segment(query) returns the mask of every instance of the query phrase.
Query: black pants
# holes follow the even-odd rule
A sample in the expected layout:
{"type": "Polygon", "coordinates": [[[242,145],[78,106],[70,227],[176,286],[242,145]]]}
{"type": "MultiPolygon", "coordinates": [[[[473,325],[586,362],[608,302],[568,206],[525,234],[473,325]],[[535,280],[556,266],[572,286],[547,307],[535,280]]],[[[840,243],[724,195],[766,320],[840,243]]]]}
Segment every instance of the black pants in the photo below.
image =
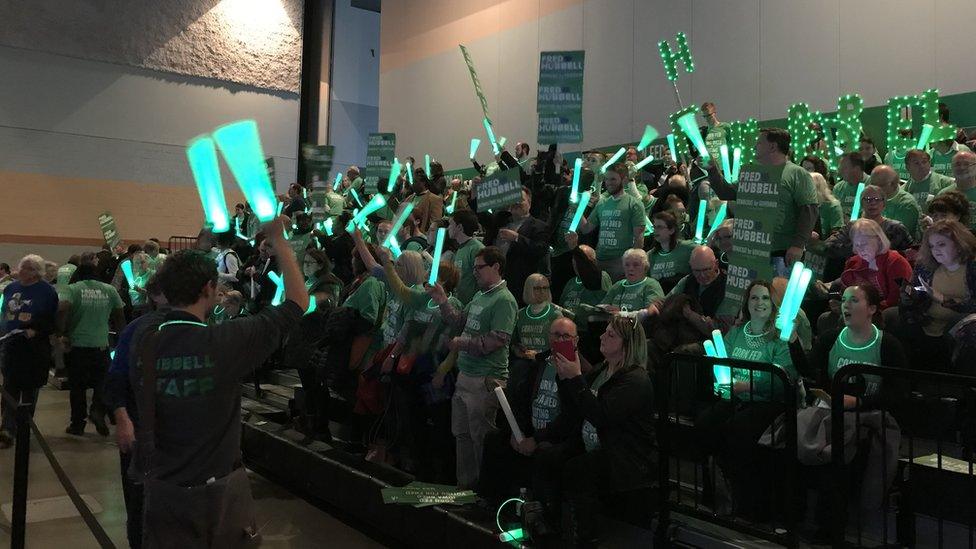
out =
{"type": "Polygon", "coordinates": [[[477,490],[480,495],[496,506],[501,503],[504,499],[518,495],[520,488],[529,488],[531,484],[533,463],[533,458],[518,453],[510,445],[511,433],[505,430],[491,432],[485,437],[481,471],[477,490]]]}
{"type": "Polygon", "coordinates": [[[566,462],[562,472],[562,483],[565,501],[569,504],[570,540],[575,543],[593,540],[597,535],[597,520],[601,504],[601,494],[605,495],[609,490],[610,484],[609,467],[606,455],[601,448],[572,457],[566,462]]]}
{"type": "Polygon", "coordinates": [[[304,413],[303,422],[308,436],[330,438],[329,430],[329,412],[330,396],[324,378],[318,374],[317,367],[300,368],[298,372],[302,385],[305,400],[303,409],[304,413]]]}
{"type": "Polygon", "coordinates": [[[88,416],[104,417],[106,412],[102,397],[102,385],[109,366],[109,353],[107,349],[77,347],[71,349],[65,356],[70,390],[71,424],[76,425],[84,425],[88,416]],[[87,391],[90,388],[94,389],[90,409],[87,400],[87,391]]]}
{"type": "MultiPolygon", "coordinates": [[[[31,417],[33,417],[35,409],[34,405],[37,401],[39,389],[35,387],[25,387],[20,385],[9,375],[4,376],[3,390],[8,393],[15,400],[22,403],[28,403],[32,404],[30,411],[31,417]]],[[[16,407],[10,405],[4,398],[2,402],[2,420],[0,420],[0,432],[5,432],[12,436],[16,435],[16,407]]]]}
{"type": "Polygon", "coordinates": [[[133,453],[120,452],[121,477],[124,501],[127,515],[127,536],[129,544],[132,549],[137,549],[142,545],[143,503],[143,485],[134,481],[129,475],[128,471],[133,453]]]}

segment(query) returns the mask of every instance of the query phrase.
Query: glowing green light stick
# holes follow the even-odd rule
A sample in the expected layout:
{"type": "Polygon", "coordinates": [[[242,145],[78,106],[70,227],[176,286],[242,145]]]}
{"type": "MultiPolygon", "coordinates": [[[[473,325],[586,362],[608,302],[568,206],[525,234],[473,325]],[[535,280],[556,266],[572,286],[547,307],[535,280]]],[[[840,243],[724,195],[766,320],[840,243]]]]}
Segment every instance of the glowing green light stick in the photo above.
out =
{"type": "Polygon", "coordinates": [[[470,143],[469,154],[469,159],[473,160],[480,145],[481,140],[477,138],[473,138],[470,143]]]}
{"type": "Polygon", "coordinates": [[[644,236],[649,236],[654,234],[653,224],[647,215],[645,215],[645,227],[644,236]]]}
{"type": "Polygon", "coordinates": [[[439,228],[437,232],[433,257],[433,261],[428,282],[429,286],[434,286],[437,282],[440,261],[442,254],[446,232],[446,228],[439,228]]]}
{"type": "Polygon", "coordinates": [[[325,233],[329,236],[333,236],[333,218],[329,217],[324,223],[325,233]]]}
{"type": "Polygon", "coordinates": [[[276,212],[276,216],[280,216],[283,210],[284,206],[284,202],[279,202],[277,205],[276,212]]]}
{"type": "Polygon", "coordinates": [[[396,236],[408,217],[409,217],[415,205],[413,202],[408,202],[404,207],[400,215],[396,220],[387,237],[381,245],[385,247],[390,247],[391,242],[395,241],[396,236]]]}
{"type": "Polygon", "coordinates": [[[499,541],[504,542],[518,541],[526,537],[522,528],[516,528],[511,530],[503,532],[499,534],[499,541]]]}
{"type": "Polygon", "coordinates": [[[241,231],[241,220],[239,217],[235,217],[235,235],[239,238],[244,239],[242,240],[247,240],[247,238],[241,231]]]}
{"type": "Polygon", "coordinates": [[[705,218],[707,213],[707,201],[703,199],[699,201],[698,215],[696,221],[695,243],[696,242],[700,244],[704,242],[703,235],[705,218]]]}
{"type": "Polygon", "coordinates": [[[605,173],[609,168],[623,156],[626,150],[624,147],[620,147],[617,151],[606,163],[601,166],[600,171],[601,173],[605,173]]]}
{"type": "Polygon", "coordinates": [[[581,172],[583,165],[583,158],[577,158],[574,163],[574,168],[571,191],[570,198],[570,203],[576,203],[579,197],[579,183],[581,172]]]}
{"type": "MultiPolygon", "coordinates": [[[[720,330],[715,330],[711,333],[714,346],[714,356],[718,358],[728,358],[727,352],[723,336],[720,330]]],[[[713,374],[716,378],[716,382],[720,385],[730,385],[732,381],[730,368],[726,366],[715,365],[713,368],[713,374]]]]}
{"type": "Polygon", "coordinates": [[[213,136],[235,178],[259,220],[264,223],[270,221],[274,216],[276,198],[261,145],[257,124],[254,120],[243,120],[222,126],[215,130],[213,136]]]}
{"type": "Polygon", "coordinates": [[[130,288],[136,289],[136,282],[133,271],[131,259],[126,259],[121,263],[120,267],[122,270],[125,278],[130,288]]]}
{"type": "Polygon", "coordinates": [[[315,297],[311,294],[309,297],[309,305],[307,309],[304,314],[305,315],[311,314],[313,312],[317,309],[317,305],[315,297]]]}
{"type": "Polygon", "coordinates": [[[498,145],[500,148],[504,147],[507,142],[507,138],[503,136],[501,136],[498,141],[498,145]]]}
{"type": "Polygon", "coordinates": [[[729,150],[727,144],[722,144],[720,147],[720,152],[722,169],[724,178],[728,182],[732,182],[732,170],[729,155],[729,150]]]}
{"type": "Polygon", "coordinates": [[[363,225],[367,217],[385,206],[386,202],[382,195],[377,194],[361,209],[359,210],[349,222],[346,227],[346,231],[351,233],[354,229],[356,225],[363,225]]]}
{"type": "Polygon", "coordinates": [[[637,147],[637,151],[642,151],[651,144],[651,142],[657,138],[659,134],[655,128],[650,125],[646,125],[642,138],[640,142],[637,147]]]}
{"type": "MultiPolygon", "coordinates": [[[[110,359],[113,360],[114,360],[116,353],[115,349],[110,352],[110,359]]],[[[0,305],[2,305],[2,298],[0,298],[0,305]]]]}
{"type": "Polygon", "coordinates": [[[710,237],[718,228],[724,221],[727,213],[727,202],[722,202],[720,207],[714,219],[711,224],[711,226],[707,236],[710,237]]]}
{"type": "Polygon", "coordinates": [[[402,252],[400,247],[396,238],[392,238],[389,247],[394,259],[398,259],[402,252]]]}
{"type": "Polygon", "coordinates": [[[692,142],[703,161],[707,161],[710,157],[698,127],[694,112],[690,112],[683,115],[678,119],[678,123],[681,129],[692,142]]]}
{"type": "Polygon", "coordinates": [[[673,161],[677,163],[676,142],[675,137],[673,133],[669,133],[666,137],[670,154],[673,161]]]}
{"type": "Polygon", "coordinates": [[[859,218],[860,214],[861,204],[861,196],[866,185],[863,182],[858,184],[855,196],[851,215],[850,220],[853,221],[859,218]]]}
{"type": "Polygon", "coordinates": [[[391,168],[388,180],[387,191],[388,193],[393,191],[395,184],[400,172],[401,168],[398,158],[395,157],[393,162],[391,168]]]}
{"type": "Polygon", "coordinates": [[[500,148],[495,138],[491,123],[487,118],[483,118],[483,125],[486,131],[487,136],[492,147],[494,155],[498,155],[500,151],[500,148]]]}
{"type": "Polygon", "coordinates": [[[446,210],[447,214],[450,215],[454,213],[456,205],[457,198],[459,193],[456,189],[453,193],[451,201],[449,205],[446,210]]]}
{"type": "Polygon", "coordinates": [[[430,159],[430,155],[429,154],[425,154],[425,173],[428,179],[431,177],[430,159]]]}
{"type": "Polygon", "coordinates": [[[648,155],[647,157],[636,164],[635,163],[634,168],[635,170],[639,170],[649,163],[654,159],[653,155],[648,155]]]}
{"type": "Polygon", "coordinates": [[[576,232],[582,219],[585,210],[588,204],[591,194],[588,190],[582,193],[571,223],[568,229],[568,232],[576,232]]]}
{"type": "Polygon", "coordinates": [[[361,209],[363,206],[363,204],[357,192],[354,188],[350,187],[349,189],[355,201],[361,209]]]}
{"type": "Polygon", "coordinates": [[[786,289],[780,307],[780,312],[775,321],[775,327],[779,329],[783,328],[785,317],[785,312],[790,304],[791,297],[795,292],[801,276],[804,266],[802,262],[798,261],[793,264],[790,276],[788,280],[786,289]]]}
{"type": "Polygon", "coordinates": [[[794,330],[795,320],[801,306],[803,299],[813,275],[812,269],[807,268],[803,268],[797,284],[794,288],[794,291],[788,306],[780,333],[780,340],[788,342],[794,330]]]}
{"type": "Polygon", "coordinates": [[[284,292],[285,290],[283,278],[277,273],[273,271],[269,271],[268,276],[276,286],[276,290],[271,302],[272,306],[280,305],[284,300],[284,292]]]}
{"type": "Polygon", "coordinates": [[[735,147],[733,151],[732,176],[730,182],[737,182],[741,168],[742,150],[740,147],[735,147]]]}
{"type": "Polygon", "coordinates": [[[337,173],[336,176],[333,186],[333,191],[338,191],[339,188],[342,182],[343,174],[341,173],[337,173]]]}
{"type": "Polygon", "coordinates": [[[186,152],[207,222],[213,226],[213,232],[218,233],[224,232],[230,229],[229,216],[226,206],[220,175],[215,143],[210,137],[202,136],[194,139],[188,144],[186,152]]]}
{"type": "Polygon", "coordinates": [[[932,135],[934,128],[934,126],[930,124],[923,124],[921,134],[917,144],[916,148],[923,151],[928,144],[932,135]]]}

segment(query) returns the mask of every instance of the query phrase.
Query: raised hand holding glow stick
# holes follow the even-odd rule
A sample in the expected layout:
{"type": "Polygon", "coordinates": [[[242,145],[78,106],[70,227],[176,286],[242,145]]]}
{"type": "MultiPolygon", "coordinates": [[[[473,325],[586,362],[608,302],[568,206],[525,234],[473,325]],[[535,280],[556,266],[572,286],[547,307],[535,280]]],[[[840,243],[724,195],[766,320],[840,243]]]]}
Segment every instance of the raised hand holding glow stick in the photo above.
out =
{"type": "Polygon", "coordinates": [[[431,159],[429,154],[425,154],[425,173],[428,179],[432,178],[431,177],[431,166],[430,168],[431,159]]]}
{"type": "Polygon", "coordinates": [[[446,209],[446,214],[450,215],[454,213],[456,207],[456,203],[459,192],[458,190],[454,190],[452,194],[452,198],[449,205],[446,209]]]}
{"type": "Polygon", "coordinates": [[[678,157],[676,151],[676,142],[675,137],[673,133],[669,133],[666,137],[671,158],[674,162],[678,162],[678,157]]]}
{"type": "Polygon", "coordinates": [[[916,148],[924,151],[929,142],[933,132],[934,126],[930,124],[923,124],[921,132],[916,148]]]}
{"type": "Polygon", "coordinates": [[[324,226],[326,234],[331,237],[334,233],[333,232],[333,224],[334,218],[330,217],[324,222],[324,226]]]}
{"type": "Polygon", "coordinates": [[[259,220],[264,223],[271,221],[275,216],[275,207],[276,199],[261,144],[257,124],[254,120],[243,120],[222,126],[214,131],[213,136],[235,178],[259,220]]]}
{"type": "Polygon", "coordinates": [[[707,212],[707,201],[703,199],[699,201],[698,214],[696,222],[695,242],[701,245],[704,241],[703,234],[704,228],[704,224],[707,212]]]}
{"type": "Polygon", "coordinates": [[[130,288],[135,289],[136,287],[136,280],[133,272],[132,263],[131,259],[125,259],[120,265],[127,283],[130,288]]]}
{"type": "Polygon", "coordinates": [[[338,191],[342,182],[343,176],[344,175],[340,172],[341,173],[337,173],[334,181],[333,188],[334,191],[338,191]]]}
{"type": "Polygon", "coordinates": [[[473,160],[480,145],[481,140],[477,138],[473,138],[470,143],[469,154],[469,159],[473,160]]]}
{"type": "Polygon", "coordinates": [[[711,224],[710,229],[706,238],[711,236],[724,221],[727,214],[727,202],[722,202],[716,215],[711,224]]]}
{"type": "MultiPolygon", "coordinates": [[[[728,358],[727,352],[723,336],[720,330],[713,330],[712,335],[714,357],[721,358],[728,358]]],[[[727,366],[715,365],[712,370],[718,385],[730,385],[732,382],[731,369],[727,366]]]]}
{"type": "Polygon", "coordinates": [[[409,183],[411,187],[414,185],[414,177],[412,163],[407,161],[406,168],[409,183]]]}
{"type": "Polygon", "coordinates": [[[363,224],[367,217],[371,214],[379,210],[385,206],[386,202],[382,195],[377,194],[368,202],[366,206],[359,210],[349,222],[346,227],[346,231],[351,233],[357,225],[363,224]]]}
{"type": "Polygon", "coordinates": [[[637,147],[638,152],[642,151],[650,145],[653,140],[657,138],[659,134],[655,128],[650,125],[646,125],[642,138],[637,147]]]}
{"type": "Polygon", "coordinates": [[[861,203],[861,197],[865,187],[865,183],[859,183],[856,192],[854,199],[850,220],[853,221],[860,217],[861,203]]]}
{"type": "Polygon", "coordinates": [[[793,264],[790,276],[788,279],[787,286],[779,309],[780,313],[775,320],[775,328],[782,329],[784,320],[786,315],[784,313],[789,304],[789,299],[793,294],[799,282],[804,266],[802,262],[798,261],[793,264]]]}
{"type": "Polygon", "coordinates": [[[626,151],[625,147],[620,147],[617,151],[606,163],[601,166],[600,171],[601,173],[605,173],[609,168],[623,156],[626,151]]]}
{"type": "Polygon", "coordinates": [[[570,203],[576,203],[579,197],[579,184],[581,172],[583,165],[583,158],[577,158],[574,163],[574,168],[571,191],[570,198],[570,203]]]}
{"type": "Polygon", "coordinates": [[[498,144],[496,141],[492,126],[490,122],[487,118],[483,118],[483,123],[486,133],[493,150],[493,154],[497,156],[501,152],[498,144]]]}
{"type": "Polygon", "coordinates": [[[430,274],[428,280],[428,284],[432,286],[436,285],[439,271],[439,265],[443,250],[444,242],[446,234],[446,229],[442,227],[437,230],[435,245],[430,274]]]}
{"type": "Polygon", "coordinates": [[[584,213],[589,201],[591,194],[589,191],[584,191],[581,196],[575,212],[574,216],[568,229],[569,232],[576,232],[582,219],[584,213]]]}
{"type": "Polygon", "coordinates": [[[678,120],[679,126],[686,135],[692,142],[699,154],[703,162],[707,162],[710,158],[708,151],[698,127],[694,112],[690,112],[681,116],[678,120]]]}
{"type": "Polygon", "coordinates": [[[393,163],[392,163],[388,179],[387,190],[388,193],[393,191],[398,177],[400,173],[401,169],[401,165],[399,162],[398,158],[394,157],[393,163]]]}
{"type": "Polygon", "coordinates": [[[780,330],[780,339],[783,341],[790,341],[794,330],[795,320],[801,307],[804,296],[813,277],[813,273],[810,268],[802,268],[793,292],[791,296],[784,297],[784,303],[786,311],[781,313],[784,318],[780,330]]]}
{"type": "Polygon", "coordinates": [[[635,163],[634,168],[635,170],[639,170],[649,163],[654,159],[653,155],[648,155],[646,158],[640,161],[636,164],[635,163]]]}
{"type": "Polygon", "coordinates": [[[498,144],[499,148],[503,148],[507,142],[507,138],[505,136],[501,136],[498,140],[498,144]]]}
{"type": "Polygon", "coordinates": [[[218,233],[226,232],[230,229],[229,216],[227,209],[222,186],[215,144],[211,137],[201,136],[194,139],[188,144],[186,152],[207,222],[213,226],[213,232],[218,233]]]}
{"type": "Polygon", "coordinates": [[[391,247],[391,244],[407,219],[416,205],[412,202],[407,202],[391,229],[387,237],[381,245],[385,247],[391,247]]]}

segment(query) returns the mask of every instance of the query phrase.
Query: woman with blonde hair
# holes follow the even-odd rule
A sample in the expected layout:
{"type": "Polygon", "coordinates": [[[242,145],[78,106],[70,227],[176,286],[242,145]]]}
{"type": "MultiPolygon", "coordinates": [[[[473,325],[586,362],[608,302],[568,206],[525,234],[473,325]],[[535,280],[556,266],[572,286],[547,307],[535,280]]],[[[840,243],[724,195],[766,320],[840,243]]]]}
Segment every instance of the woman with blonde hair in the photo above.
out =
{"type": "Polygon", "coordinates": [[[816,229],[821,239],[825,239],[835,231],[843,227],[844,223],[842,208],[840,202],[833,194],[826,179],[819,172],[813,171],[811,175],[819,200],[819,228],[816,229]]]}
{"type": "Polygon", "coordinates": [[[527,278],[523,290],[523,300],[527,305],[517,312],[511,345],[513,357],[531,360],[539,353],[548,349],[549,345],[548,338],[549,327],[555,319],[562,316],[560,308],[553,304],[549,280],[543,275],[539,273],[534,273],[527,278]]]}

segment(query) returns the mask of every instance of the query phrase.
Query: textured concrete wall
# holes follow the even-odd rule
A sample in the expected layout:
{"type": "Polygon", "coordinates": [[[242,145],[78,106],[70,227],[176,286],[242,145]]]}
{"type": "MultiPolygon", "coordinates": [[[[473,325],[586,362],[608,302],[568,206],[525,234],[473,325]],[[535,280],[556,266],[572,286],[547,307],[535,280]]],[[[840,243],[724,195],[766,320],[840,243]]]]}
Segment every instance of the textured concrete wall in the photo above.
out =
{"type": "Polygon", "coordinates": [[[179,74],[209,78],[272,90],[297,94],[300,84],[302,0],[0,0],[0,45],[4,45],[179,74]]]}

